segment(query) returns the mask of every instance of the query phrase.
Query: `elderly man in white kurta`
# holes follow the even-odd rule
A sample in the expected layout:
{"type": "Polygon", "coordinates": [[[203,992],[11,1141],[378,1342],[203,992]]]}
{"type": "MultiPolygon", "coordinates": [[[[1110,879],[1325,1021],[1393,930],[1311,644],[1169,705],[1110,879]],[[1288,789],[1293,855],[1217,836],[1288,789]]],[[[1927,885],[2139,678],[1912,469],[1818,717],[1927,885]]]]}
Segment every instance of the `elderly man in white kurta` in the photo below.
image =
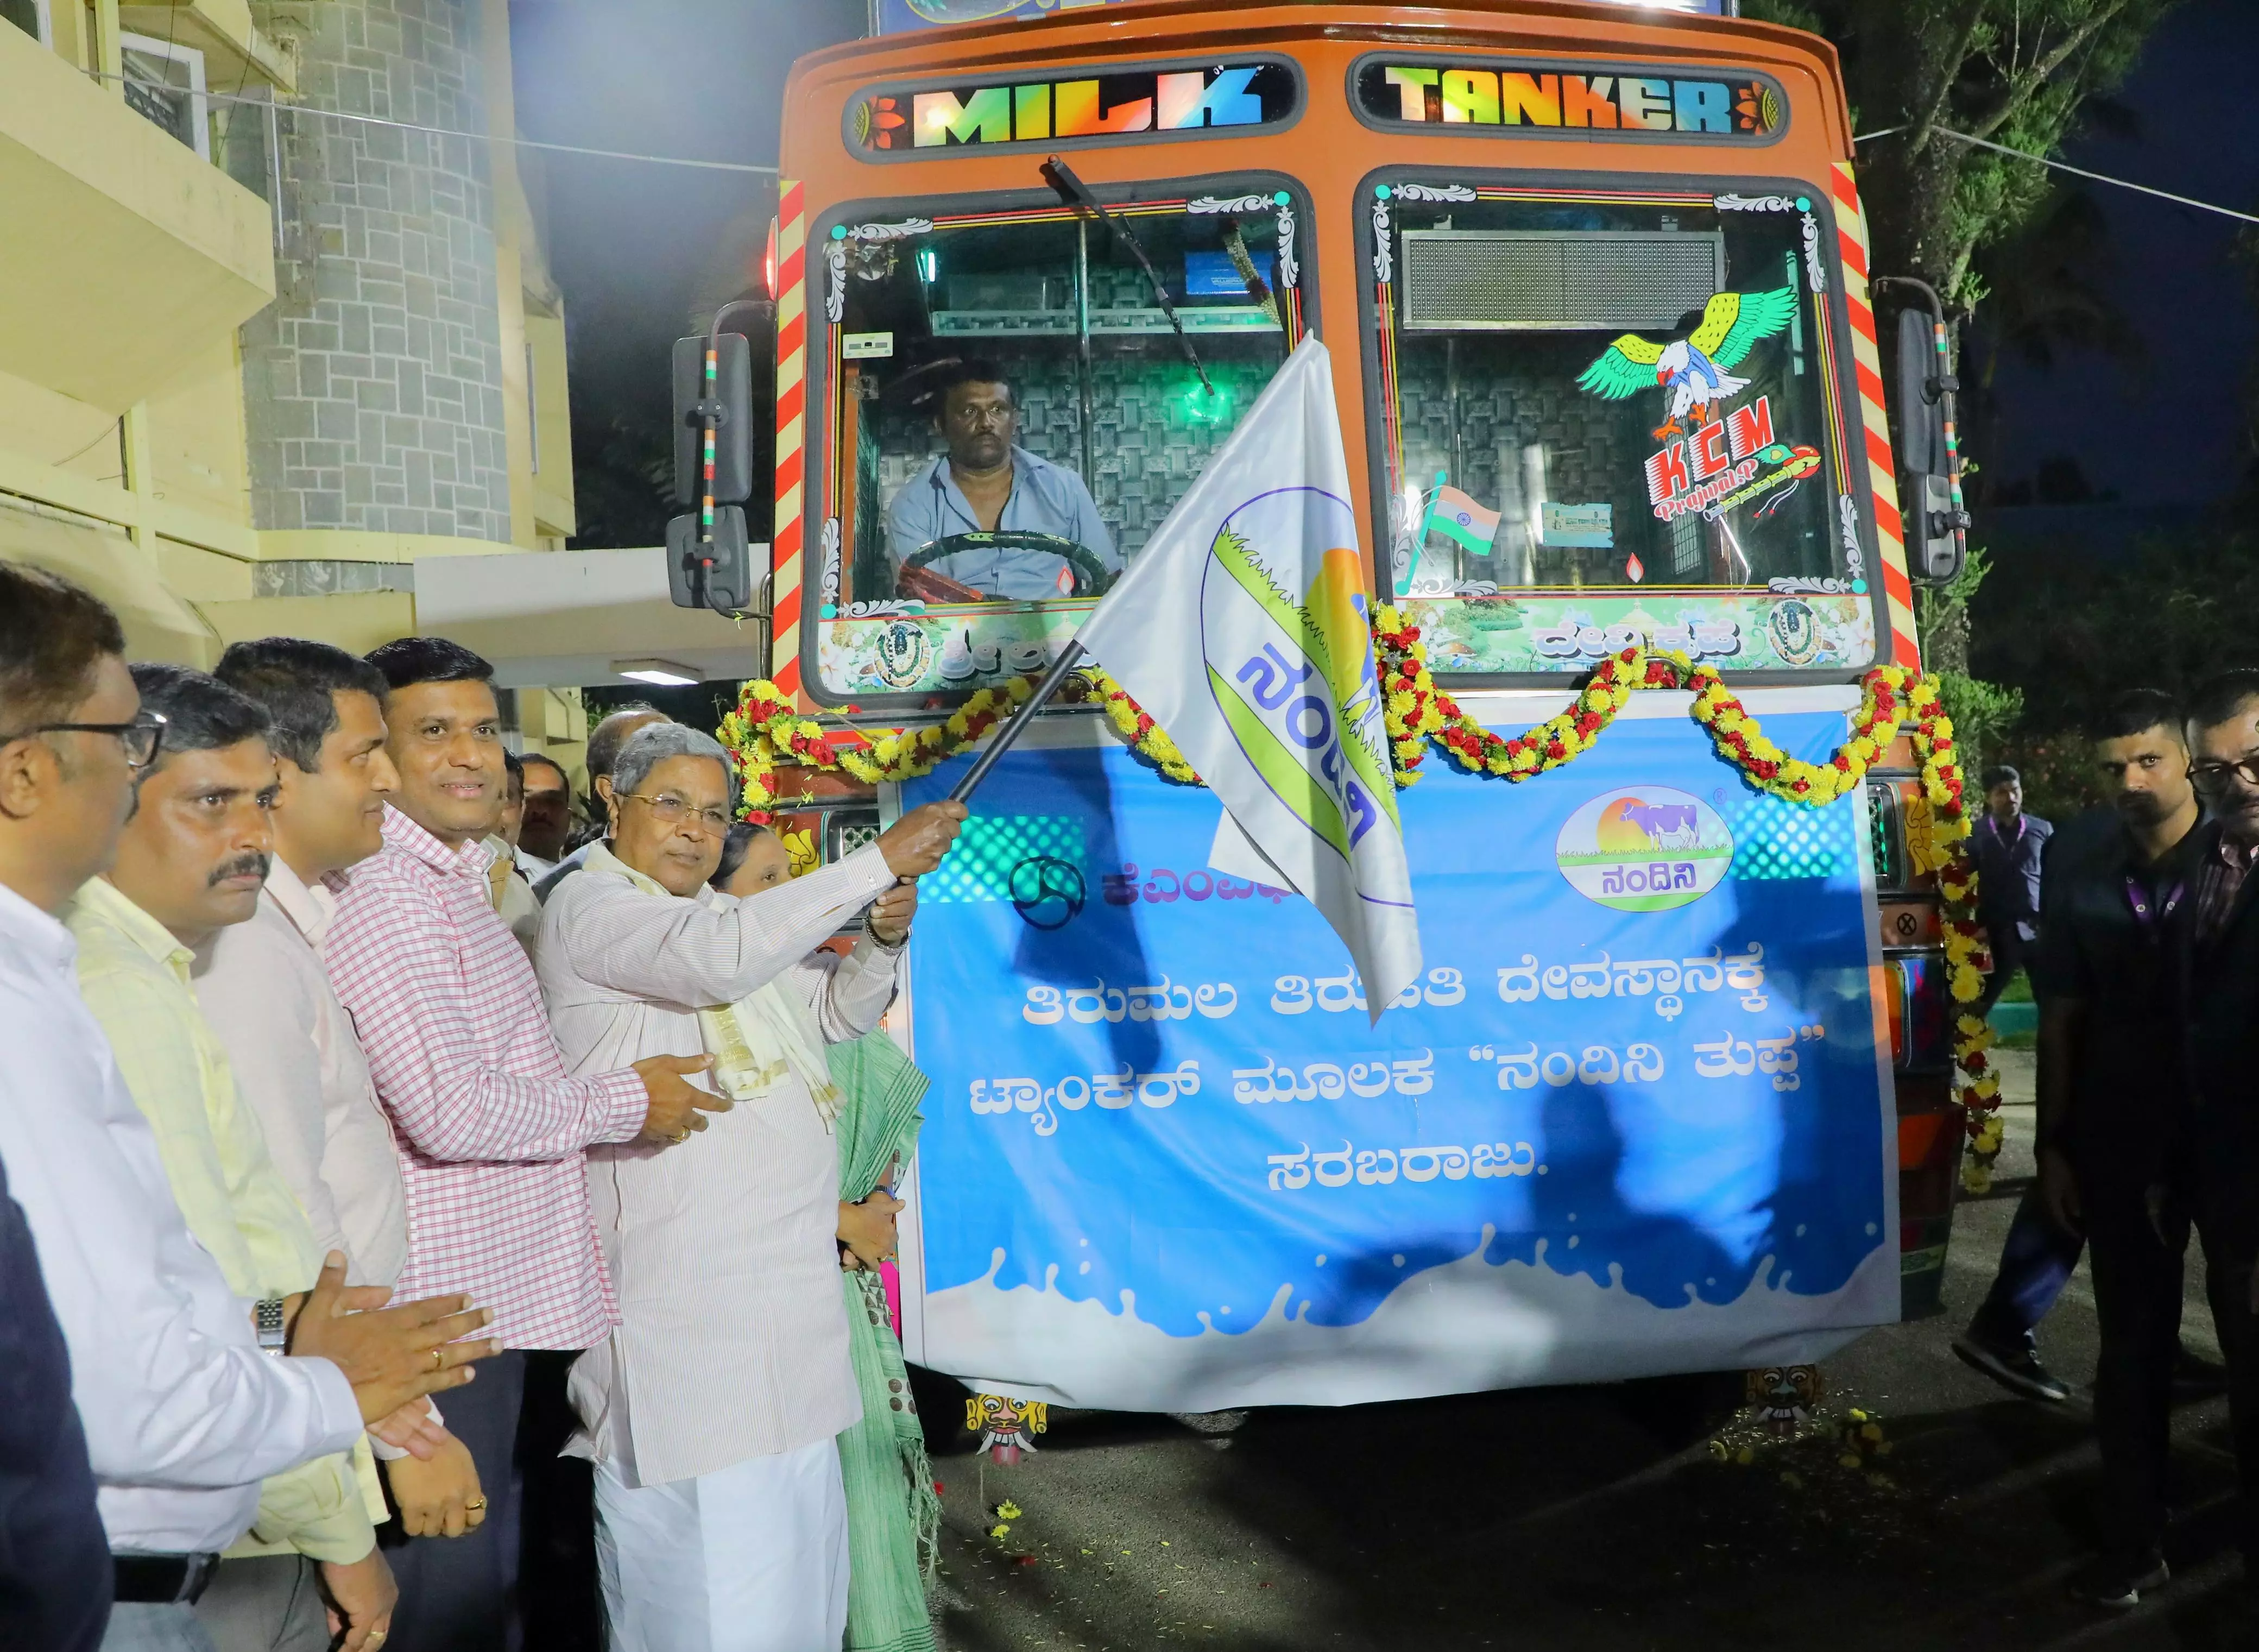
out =
{"type": "Polygon", "coordinates": [[[632,736],[615,768],[610,839],[553,893],[543,914],[536,965],[559,1043],[573,1073],[606,1072],[654,1054],[713,1057],[705,1081],[733,1105],[699,1120],[713,1137],[693,1154],[628,1143],[590,1150],[590,1198],[623,1321],[574,1365],[570,1392],[584,1428],[568,1449],[596,1463],[598,1565],[616,1652],[837,1652],[845,1630],[849,1536],[835,1440],[860,1416],[839,1281],[837,1153],[823,1046],[872,1030],[893,995],[917,875],[938,864],[965,812],[959,804],[928,805],[845,860],[743,902],[707,888],[730,822],[731,791],[724,753],[709,737],[666,723],[632,736]],[[814,949],[869,908],[864,933],[846,958],[814,949]]]}

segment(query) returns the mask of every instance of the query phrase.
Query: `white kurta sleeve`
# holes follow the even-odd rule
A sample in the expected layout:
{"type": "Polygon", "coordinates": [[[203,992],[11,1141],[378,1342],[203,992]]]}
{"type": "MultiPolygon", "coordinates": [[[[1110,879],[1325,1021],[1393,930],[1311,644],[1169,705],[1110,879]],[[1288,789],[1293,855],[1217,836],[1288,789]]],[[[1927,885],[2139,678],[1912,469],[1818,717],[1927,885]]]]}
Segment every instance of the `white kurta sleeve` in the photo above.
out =
{"type": "Polygon", "coordinates": [[[559,886],[544,912],[539,952],[545,960],[558,949],[575,977],[609,990],[693,1008],[736,1001],[790,969],[894,880],[880,851],[873,844],[840,862],[743,901],[699,901],[643,893],[616,876],[586,872],[559,886]]]}
{"type": "Polygon", "coordinates": [[[794,972],[793,986],[810,1008],[827,1043],[846,1043],[874,1030],[895,993],[903,947],[882,947],[866,934],[845,958],[826,950],[810,954],[794,972]]]}

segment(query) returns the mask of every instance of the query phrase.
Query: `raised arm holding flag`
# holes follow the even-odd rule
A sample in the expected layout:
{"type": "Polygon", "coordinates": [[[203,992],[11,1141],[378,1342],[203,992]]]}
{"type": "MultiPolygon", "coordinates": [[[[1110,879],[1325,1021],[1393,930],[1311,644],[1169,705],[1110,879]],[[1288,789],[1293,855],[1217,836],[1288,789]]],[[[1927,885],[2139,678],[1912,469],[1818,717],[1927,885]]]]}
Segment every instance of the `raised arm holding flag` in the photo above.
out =
{"type": "MultiPolygon", "coordinates": [[[[1346,945],[1364,979],[1373,1019],[1420,972],[1422,958],[1370,634],[1370,608],[1326,346],[1307,335],[1213,460],[1080,629],[1071,649],[1021,715],[1031,716],[1081,652],[1095,658],[1165,730],[1223,805],[1229,818],[1218,837],[1219,870],[1244,873],[1244,848],[1317,908],[1346,945]]],[[[1019,730],[1015,718],[955,790],[963,798],[1019,730]]]]}

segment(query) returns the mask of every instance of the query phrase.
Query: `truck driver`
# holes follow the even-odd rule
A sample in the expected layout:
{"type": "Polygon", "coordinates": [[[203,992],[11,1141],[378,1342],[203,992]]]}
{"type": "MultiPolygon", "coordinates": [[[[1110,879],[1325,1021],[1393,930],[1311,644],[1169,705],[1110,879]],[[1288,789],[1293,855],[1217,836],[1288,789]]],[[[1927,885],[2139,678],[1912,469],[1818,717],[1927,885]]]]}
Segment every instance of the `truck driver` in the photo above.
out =
{"type": "MultiPolygon", "coordinates": [[[[966,360],[947,370],[935,420],[949,447],[901,488],[889,506],[887,524],[890,553],[898,578],[906,560],[929,544],[956,535],[985,531],[1034,532],[1071,540],[1087,549],[1111,572],[1122,568],[1115,545],[1080,475],[1017,446],[1018,410],[1013,388],[993,362],[966,360]]],[[[928,563],[933,572],[988,596],[1021,601],[1052,600],[1074,591],[1074,569],[1060,558],[1032,548],[999,546],[958,552],[928,563]]]]}

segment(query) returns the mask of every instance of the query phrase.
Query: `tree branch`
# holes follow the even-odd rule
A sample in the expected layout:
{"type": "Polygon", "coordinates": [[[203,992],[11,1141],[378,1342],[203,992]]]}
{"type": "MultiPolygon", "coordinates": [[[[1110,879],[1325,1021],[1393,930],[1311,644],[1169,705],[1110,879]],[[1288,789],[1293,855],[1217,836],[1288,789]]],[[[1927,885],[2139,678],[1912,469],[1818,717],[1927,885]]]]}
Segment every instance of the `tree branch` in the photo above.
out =
{"type": "Polygon", "coordinates": [[[1963,26],[1958,30],[1956,44],[1942,62],[1935,89],[1927,110],[1919,116],[1907,146],[1909,159],[1920,156],[1928,146],[1977,32],[1981,25],[1988,0],[1970,0],[1963,26]]]}
{"type": "Polygon", "coordinates": [[[2047,82],[2056,71],[2119,13],[2124,11],[2129,0],[2111,0],[2053,51],[2035,61],[2024,74],[2013,79],[1997,111],[1973,128],[1972,135],[1988,138],[2008,122],[2038,89],[2047,82]]]}

